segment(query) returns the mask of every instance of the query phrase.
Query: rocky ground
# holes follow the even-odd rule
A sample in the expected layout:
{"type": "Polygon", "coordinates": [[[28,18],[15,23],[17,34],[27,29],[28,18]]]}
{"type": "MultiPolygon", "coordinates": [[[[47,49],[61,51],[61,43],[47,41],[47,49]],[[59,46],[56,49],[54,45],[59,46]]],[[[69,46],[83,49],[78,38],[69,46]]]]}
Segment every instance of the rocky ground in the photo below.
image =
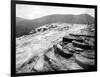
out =
{"type": "Polygon", "coordinates": [[[95,41],[94,37],[95,37],[94,33],[95,33],[94,25],[75,24],[67,24],[63,23],[65,24],[60,24],[60,26],[57,26],[59,24],[55,24],[57,25],[50,28],[49,28],[44,31],[40,32],[32,33],[32,31],[30,35],[26,35],[18,38],[16,38],[16,72],[18,73],[35,72],[53,71],[72,70],[76,70],[91,69],[95,68],[95,49],[94,45],[95,41]]]}

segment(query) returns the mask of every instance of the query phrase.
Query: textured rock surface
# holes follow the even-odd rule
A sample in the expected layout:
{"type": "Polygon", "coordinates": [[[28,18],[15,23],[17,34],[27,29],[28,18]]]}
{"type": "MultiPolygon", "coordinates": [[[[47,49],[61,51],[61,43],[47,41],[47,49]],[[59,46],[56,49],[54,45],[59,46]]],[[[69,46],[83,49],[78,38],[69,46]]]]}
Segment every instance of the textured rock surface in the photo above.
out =
{"type": "Polygon", "coordinates": [[[95,59],[94,42],[95,42],[93,32],[94,34],[94,30],[91,32],[90,28],[91,30],[90,26],[85,25],[81,24],[76,24],[72,26],[72,24],[60,24],[61,26],[58,25],[58,26],[51,28],[42,32],[28,35],[17,38],[16,39],[16,71],[17,73],[34,72],[52,71],[72,70],[76,70],[89,69],[95,65],[95,59]],[[67,28],[68,26],[68,29],[64,29],[67,28]]]}

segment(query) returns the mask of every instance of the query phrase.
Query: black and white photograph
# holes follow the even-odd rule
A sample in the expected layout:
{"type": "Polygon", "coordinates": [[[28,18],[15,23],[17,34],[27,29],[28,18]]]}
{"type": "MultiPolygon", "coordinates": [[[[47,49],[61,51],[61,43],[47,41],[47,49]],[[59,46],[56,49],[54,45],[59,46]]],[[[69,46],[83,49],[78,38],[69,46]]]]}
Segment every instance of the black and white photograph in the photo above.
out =
{"type": "Polygon", "coordinates": [[[40,5],[16,4],[16,49],[15,53],[16,55],[16,73],[20,74],[21,73],[29,73],[46,72],[68,71],[87,70],[92,70],[96,69],[96,29],[95,31],[96,27],[95,14],[96,13],[94,8],[76,7],[67,7],[67,5],[66,3],[66,7],[58,6],[40,5]]]}

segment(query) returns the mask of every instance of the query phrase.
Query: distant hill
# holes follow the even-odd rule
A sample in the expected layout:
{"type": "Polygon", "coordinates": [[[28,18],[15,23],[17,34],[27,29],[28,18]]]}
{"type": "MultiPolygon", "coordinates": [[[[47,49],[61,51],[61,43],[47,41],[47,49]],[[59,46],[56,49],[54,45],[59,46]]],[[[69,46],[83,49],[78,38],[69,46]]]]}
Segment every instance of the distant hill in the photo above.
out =
{"type": "Polygon", "coordinates": [[[65,15],[57,14],[53,14],[55,15],[50,15],[35,19],[31,20],[24,19],[22,18],[16,17],[16,35],[17,37],[22,35],[25,34],[26,34],[31,31],[31,30],[43,25],[50,23],[62,22],[67,23],[71,23],[75,24],[73,23],[82,24],[89,24],[87,23],[93,24],[94,22],[94,18],[91,16],[87,14],[73,15],[69,14],[65,15]]]}
{"type": "Polygon", "coordinates": [[[18,22],[26,20],[26,19],[18,17],[16,17],[16,22],[18,22]]]}

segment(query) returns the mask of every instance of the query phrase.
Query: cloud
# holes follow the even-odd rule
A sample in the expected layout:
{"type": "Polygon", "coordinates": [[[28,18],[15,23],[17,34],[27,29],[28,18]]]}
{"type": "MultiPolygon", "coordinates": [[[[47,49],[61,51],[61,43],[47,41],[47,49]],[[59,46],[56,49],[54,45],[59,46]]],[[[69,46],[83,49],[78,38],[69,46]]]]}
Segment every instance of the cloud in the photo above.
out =
{"type": "Polygon", "coordinates": [[[94,9],[84,8],[79,8],[65,7],[61,7],[51,6],[47,6],[33,5],[28,5],[20,4],[16,4],[16,15],[17,17],[21,17],[27,19],[33,19],[48,15],[55,14],[72,14],[76,15],[81,14],[88,14],[94,17],[95,16],[94,13],[94,9]]]}

